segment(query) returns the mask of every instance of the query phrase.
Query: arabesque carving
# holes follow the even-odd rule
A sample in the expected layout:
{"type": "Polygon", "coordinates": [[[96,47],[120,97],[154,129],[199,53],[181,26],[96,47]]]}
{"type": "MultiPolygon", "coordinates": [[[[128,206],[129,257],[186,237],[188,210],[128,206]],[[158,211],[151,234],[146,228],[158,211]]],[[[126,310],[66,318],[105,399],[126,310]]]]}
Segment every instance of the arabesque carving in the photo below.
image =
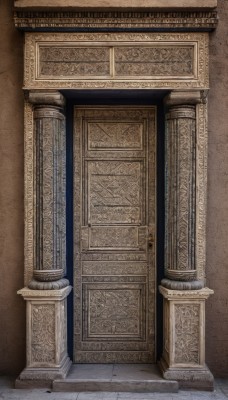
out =
{"type": "Polygon", "coordinates": [[[88,76],[102,76],[109,75],[110,70],[109,59],[109,48],[95,47],[76,47],[70,46],[66,47],[54,46],[40,46],[39,51],[39,76],[43,78],[50,77],[51,81],[55,77],[88,76]]]}
{"type": "Polygon", "coordinates": [[[124,76],[127,80],[130,75],[131,76],[143,77],[141,78],[156,76],[166,77],[177,76],[194,76],[194,46],[190,45],[185,47],[183,46],[179,47],[174,45],[173,47],[165,45],[158,47],[154,46],[154,47],[147,45],[146,47],[140,46],[118,47],[114,48],[114,52],[115,72],[117,76],[124,76]]]}
{"type": "Polygon", "coordinates": [[[54,336],[55,328],[55,304],[50,304],[48,305],[32,305],[32,313],[31,317],[32,331],[31,339],[32,357],[32,363],[55,363],[55,334],[54,336]]]}
{"type": "Polygon", "coordinates": [[[129,289],[126,288],[113,290],[110,289],[90,290],[89,297],[88,312],[89,328],[88,337],[106,338],[107,337],[113,339],[117,338],[132,337],[130,338],[140,337],[141,323],[140,313],[142,312],[141,307],[141,294],[139,289],[129,289]]]}
{"type": "Polygon", "coordinates": [[[175,353],[174,362],[177,363],[188,364],[192,363],[199,364],[199,352],[200,348],[199,341],[199,327],[200,319],[199,315],[200,311],[200,305],[175,304],[175,353]]]}

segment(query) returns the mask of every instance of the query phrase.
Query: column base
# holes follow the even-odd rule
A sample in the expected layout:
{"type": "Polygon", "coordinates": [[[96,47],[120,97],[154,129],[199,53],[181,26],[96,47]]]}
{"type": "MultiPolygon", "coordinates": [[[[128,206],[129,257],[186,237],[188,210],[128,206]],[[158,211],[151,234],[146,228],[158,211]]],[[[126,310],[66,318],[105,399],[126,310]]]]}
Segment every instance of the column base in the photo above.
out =
{"type": "Polygon", "coordinates": [[[62,361],[62,364],[58,367],[27,367],[23,370],[18,378],[15,383],[15,388],[24,388],[28,387],[30,388],[35,387],[33,388],[42,387],[52,387],[52,382],[56,379],[65,379],[70,369],[72,362],[68,356],[62,361]]]}
{"type": "Polygon", "coordinates": [[[197,390],[214,391],[214,378],[212,374],[206,365],[203,367],[179,367],[181,368],[175,367],[169,367],[166,361],[162,357],[158,364],[161,370],[164,379],[170,380],[174,380],[178,381],[180,388],[199,389],[197,390]]]}
{"type": "Polygon", "coordinates": [[[163,297],[163,315],[164,319],[163,326],[163,351],[162,358],[159,364],[165,379],[172,380],[177,380],[181,388],[189,388],[205,390],[213,390],[213,385],[214,379],[211,373],[205,364],[205,300],[214,292],[208,288],[204,288],[199,290],[174,290],[168,289],[159,285],[159,290],[163,297]]]}
{"type": "Polygon", "coordinates": [[[64,379],[68,373],[71,363],[67,353],[67,297],[71,291],[71,285],[62,289],[56,290],[32,290],[27,287],[17,292],[22,295],[26,301],[27,305],[27,347],[26,351],[27,359],[26,367],[21,373],[16,385],[21,387],[21,385],[31,387],[46,385],[50,385],[54,379],[64,379]]]}

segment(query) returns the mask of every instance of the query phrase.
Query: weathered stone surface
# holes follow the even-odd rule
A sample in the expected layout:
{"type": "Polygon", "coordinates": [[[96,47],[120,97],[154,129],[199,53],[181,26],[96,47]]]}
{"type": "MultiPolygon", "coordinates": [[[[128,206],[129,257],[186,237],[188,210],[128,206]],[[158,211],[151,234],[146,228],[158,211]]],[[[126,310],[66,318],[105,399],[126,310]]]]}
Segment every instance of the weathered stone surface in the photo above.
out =
{"type": "Polygon", "coordinates": [[[160,361],[160,365],[164,378],[177,380],[182,387],[199,388],[203,388],[206,390],[213,390],[213,376],[205,364],[205,300],[214,292],[207,288],[196,290],[184,291],[167,289],[159,285],[159,292],[163,295],[164,305],[163,354],[160,361]]]}
{"type": "Polygon", "coordinates": [[[120,392],[149,393],[153,392],[166,393],[174,393],[178,391],[178,384],[176,381],[163,379],[157,365],[149,364],[132,365],[126,364],[122,365],[114,364],[105,365],[101,364],[95,365],[76,364],[72,366],[68,376],[65,380],[55,380],[53,383],[53,389],[57,392],[90,391],[120,392]]]}
{"type": "Polygon", "coordinates": [[[57,378],[65,378],[69,370],[71,363],[67,353],[67,298],[72,288],[69,286],[59,290],[33,290],[25,288],[17,292],[27,301],[27,348],[26,367],[20,375],[19,380],[35,380],[51,381],[57,378]]]}

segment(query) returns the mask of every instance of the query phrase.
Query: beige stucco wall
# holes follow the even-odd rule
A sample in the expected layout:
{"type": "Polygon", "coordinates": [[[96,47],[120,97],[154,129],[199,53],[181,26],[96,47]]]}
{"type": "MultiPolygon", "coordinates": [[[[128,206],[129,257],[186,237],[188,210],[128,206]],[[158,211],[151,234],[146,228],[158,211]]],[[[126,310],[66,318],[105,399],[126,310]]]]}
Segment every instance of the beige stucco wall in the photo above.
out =
{"type": "Polygon", "coordinates": [[[208,219],[207,228],[207,283],[210,288],[214,289],[215,293],[210,299],[207,304],[207,337],[206,335],[207,362],[213,372],[217,375],[228,377],[228,27],[227,23],[228,19],[228,0],[219,0],[219,15],[220,19],[218,29],[211,35],[210,50],[210,74],[211,78],[210,82],[209,109],[209,145],[208,168],[208,211],[207,215],[208,219]]]}
{"type": "MultiPolygon", "coordinates": [[[[22,78],[23,62],[22,55],[23,39],[22,34],[14,29],[12,17],[12,0],[2,0],[0,18],[1,33],[0,38],[0,86],[1,90],[0,105],[0,251],[0,373],[17,373],[23,368],[25,361],[25,305],[22,299],[16,295],[16,291],[23,287],[23,115],[22,78]]],[[[228,376],[228,261],[228,225],[227,221],[228,211],[227,195],[228,191],[228,94],[228,47],[227,36],[228,4],[227,0],[219,0],[219,10],[220,20],[218,30],[211,35],[210,53],[211,89],[209,99],[209,172],[207,246],[207,285],[215,290],[215,295],[207,302],[207,361],[213,373],[217,376],[228,376]]]]}
{"type": "Polygon", "coordinates": [[[25,363],[25,305],[20,297],[15,292],[23,286],[23,99],[21,89],[22,84],[23,50],[22,34],[16,31],[13,26],[11,7],[13,3],[9,0],[2,0],[0,8],[0,24],[1,28],[0,43],[0,159],[0,373],[18,373],[25,363]]]}

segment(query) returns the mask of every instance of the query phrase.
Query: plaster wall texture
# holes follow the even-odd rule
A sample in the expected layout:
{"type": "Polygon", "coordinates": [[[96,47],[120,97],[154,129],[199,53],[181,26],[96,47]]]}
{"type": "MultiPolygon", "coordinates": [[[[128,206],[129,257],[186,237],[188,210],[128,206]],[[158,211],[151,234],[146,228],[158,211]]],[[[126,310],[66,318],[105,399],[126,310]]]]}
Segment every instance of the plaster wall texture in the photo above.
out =
{"type": "Polygon", "coordinates": [[[24,365],[25,361],[25,305],[23,301],[15,292],[23,286],[23,168],[23,96],[22,92],[23,54],[23,35],[14,29],[12,17],[12,8],[13,2],[9,0],[2,0],[0,6],[0,25],[1,29],[0,42],[0,158],[0,373],[18,373],[24,365]]]}
{"type": "MultiPolygon", "coordinates": [[[[20,372],[25,364],[25,303],[15,292],[23,286],[23,137],[23,95],[21,90],[23,75],[23,35],[14,28],[12,16],[13,0],[2,0],[0,18],[1,33],[0,38],[0,86],[1,90],[0,105],[0,256],[0,373],[16,374],[20,372]]],[[[211,34],[210,49],[210,62],[211,88],[209,96],[209,136],[208,187],[207,262],[207,285],[216,291],[207,302],[206,352],[207,362],[212,372],[217,376],[223,377],[228,376],[228,268],[227,264],[228,256],[228,225],[227,221],[228,211],[227,193],[228,189],[228,122],[227,117],[228,111],[228,41],[227,36],[228,0],[218,0],[218,6],[220,21],[217,30],[211,34]]]]}
{"type": "Polygon", "coordinates": [[[217,30],[211,34],[210,41],[210,77],[209,110],[208,173],[208,200],[207,223],[207,286],[214,289],[215,293],[207,302],[206,316],[207,320],[206,331],[206,347],[207,363],[216,376],[224,377],[228,377],[228,260],[228,203],[227,199],[228,193],[228,83],[228,0],[219,0],[218,3],[219,19],[220,18],[217,30]]]}

